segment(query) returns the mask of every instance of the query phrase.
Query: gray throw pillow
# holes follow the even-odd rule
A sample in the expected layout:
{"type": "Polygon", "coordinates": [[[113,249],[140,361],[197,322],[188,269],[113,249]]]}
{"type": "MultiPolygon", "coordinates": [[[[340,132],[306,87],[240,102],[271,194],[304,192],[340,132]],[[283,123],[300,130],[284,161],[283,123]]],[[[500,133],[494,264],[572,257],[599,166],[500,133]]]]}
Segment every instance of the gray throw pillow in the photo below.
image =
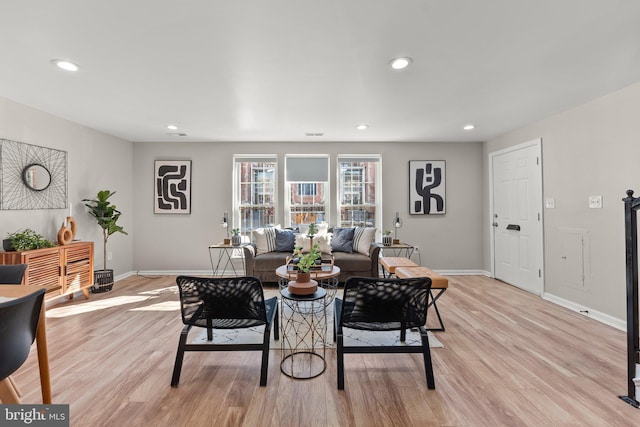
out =
{"type": "Polygon", "coordinates": [[[291,230],[282,230],[276,229],[275,238],[275,252],[293,252],[294,248],[295,238],[294,232],[291,230]]]}
{"type": "Polygon", "coordinates": [[[333,236],[331,241],[331,245],[332,251],[340,252],[353,253],[353,241],[355,228],[335,228],[333,231],[333,236]]]}

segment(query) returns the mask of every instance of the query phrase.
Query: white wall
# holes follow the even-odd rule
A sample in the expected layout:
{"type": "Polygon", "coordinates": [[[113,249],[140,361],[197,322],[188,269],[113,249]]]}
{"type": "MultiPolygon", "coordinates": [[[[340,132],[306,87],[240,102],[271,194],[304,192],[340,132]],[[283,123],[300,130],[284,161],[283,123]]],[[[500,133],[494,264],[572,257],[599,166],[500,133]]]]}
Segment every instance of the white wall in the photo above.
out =
{"type": "MultiPolygon", "coordinates": [[[[81,199],[94,197],[98,190],[107,189],[118,192],[112,200],[123,213],[119,222],[130,235],[113,234],[109,240],[108,251],[113,252],[113,260],[108,262],[108,268],[114,269],[115,276],[132,271],[133,257],[132,251],[134,236],[133,210],[132,159],[133,150],[132,143],[101,133],[83,126],[22,105],[0,97],[0,137],[6,139],[67,151],[68,155],[68,199],[73,205],[73,215],[77,223],[77,232],[76,239],[95,241],[95,268],[103,268],[103,247],[101,230],[82,204],[81,199]]],[[[19,229],[31,228],[55,242],[58,230],[68,213],[68,209],[41,210],[0,210],[0,235],[3,239],[10,233],[19,229]]]]}
{"type": "MultiPolygon", "coordinates": [[[[335,155],[340,154],[381,154],[383,183],[383,228],[390,228],[395,212],[399,211],[404,226],[397,232],[400,239],[420,246],[423,264],[439,270],[480,270],[483,264],[482,219],[483,206],[482,193],[482,146],[477,143],[308,143],[191,143],[178,141],[174,143],[134,143],[135,216],[134,269],[145,271],[203,271],[211,269],[207,248],[210,243],[221,242],[225,235],[220,223],[224,211],[232,211],[232,154],[277,154],[279,160],[280,184],[283,180],[284,154],[330,154],[332,167],[331,180],[335,180],[335,155]],[[153,210],[153,161],[160,159],[192,159],[192,211],[190,215],[154,215],[153,210]],[[446,160],[447,212],[445,216],[408,216],[409,173],[408,160],[446,160]]],[[[283,216],[281,209],[278,215],[281,223],[283,216]]],[[[284,194],[279,194],[281,202],[284,194]]]]}
{"type": "MultiPolygon", "coordinates": [[[[555,198],[556,209],[544,209],[545,269],[545,293],[618,319],[625,319],[625,268],[623,198],[627,189],[633,189],[640,194],[640,131],[637,118],[640,111],[640,83],[523,128],[483,144],[483,161],[485,166],[484,187],[484,199],[488,201],[488,156],[491,152],[537,138],[542,138],[543,164],[543,198],[555,198]],[[585,247],[585,286],[581,289],[566,282],[565,252],[561,232],[567,229],[583,230],[589,241],[585,247]],[[589,195],[603,195],[603,209],[588,209],[589,195]]],[[[487,204],[483,222],[484,238],[484,268],[490,271],[489,232],[490,219],[487,204]]]]}

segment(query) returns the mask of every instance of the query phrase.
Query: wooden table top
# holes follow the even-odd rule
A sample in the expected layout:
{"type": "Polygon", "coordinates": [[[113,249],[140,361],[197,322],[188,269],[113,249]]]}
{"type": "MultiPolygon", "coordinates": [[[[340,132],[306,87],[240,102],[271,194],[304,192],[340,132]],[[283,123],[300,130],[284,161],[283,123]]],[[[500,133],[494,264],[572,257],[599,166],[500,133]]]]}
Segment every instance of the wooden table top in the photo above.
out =
{"type": "Polygon", "coordinates": [[[397,267],[417,267],[418,265],[414,262],[408,258],[404,257],[381,257],[380,260],[381,265],[390,273],[394,274],[397,267]]]}
{"type": "Polygon", "coordinates": [[[30,294],[39,290],[41,287],[35,287],[25,286],[13,284],[0,284],[0,296],[11,298],[19,298],[30,294]]]}
{"type": "MultiPolygon", "coordinates": [[[[324,270],[311,270],[311,279],[321,280],[326,279],[333,278],[339,276],[341,271],[339,267],[333,264],[332,270],[328,271],[324,270]]],[[[294,279],[297,273],[297,270],[291,271],[287,271],[287,265],[282,265],[276,269],[276,276],[287,279],[294,279]]]]}

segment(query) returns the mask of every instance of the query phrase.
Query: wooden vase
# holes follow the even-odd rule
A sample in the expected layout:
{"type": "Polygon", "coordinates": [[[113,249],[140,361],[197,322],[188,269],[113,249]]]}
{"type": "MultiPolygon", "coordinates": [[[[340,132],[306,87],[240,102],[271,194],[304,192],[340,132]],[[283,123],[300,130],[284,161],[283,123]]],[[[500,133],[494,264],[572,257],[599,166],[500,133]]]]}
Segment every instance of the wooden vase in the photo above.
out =
{"type": "Polygon", "coordinates": [[[59,245],[66,245],[72,242],[73,236],[72,230],[68,228],[63,224],[59,230],[58,232],[57,239],[59,245]]]}
{"type": "Polygon", "coordinates": [[[298,271],[296,275],[296,282],[299,283],[306,283],[310,282],[311,278],[311,273],[309,272],[302,272],[298,271]]]}

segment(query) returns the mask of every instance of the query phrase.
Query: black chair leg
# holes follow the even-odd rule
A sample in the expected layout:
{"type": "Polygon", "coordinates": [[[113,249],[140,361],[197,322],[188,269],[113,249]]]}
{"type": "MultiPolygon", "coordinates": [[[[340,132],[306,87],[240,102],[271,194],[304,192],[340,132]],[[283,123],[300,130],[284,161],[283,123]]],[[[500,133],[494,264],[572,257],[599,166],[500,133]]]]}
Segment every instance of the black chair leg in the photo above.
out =
{"type": "Polygon", "coordinates": [[[213,339],[213,328],[212,319],[207,319],[207,339],[208,341],[212,341],[213,339]]]}
{"type": "Polygon", "coordinates": [[[277,341],[279,340],[279,332],[280,334],[279,325],[279,310],[278,305],[276,302],[273,326],[274,332],[274,340],[277,341]]]}
{"type": "Polygon", "coordinates": [[[177,351],[171,383],[171,387],[178,387],[179,382],[186,344],[187,339],[189,331],[192,326],[185,326],[182,331],[180,336],[178,349],[177,351]]]}
{"type": "Polygon", "coordinates": [[[269,359],[269,351],[270,329],[270,325],[266,325],[264,334],[262,352],[261,370],[260,379],[260,386],[262,387],[266,386],[267,382],[268,369],[269,359]]]}
{"type": "Polygon", "coordinates": [[[428,389],[435,389],[434,375],[430,350],[428,335],[425,329],[421,327],[421,336],[423,351],[424,366],[425,370],[428,389]]]}
{"type": "Polygon", "coordinates": [[[401,326],[400,338],[400,342],[403,342],[403,344],[406,340],[406,324],[402,323],[401,326]]]}
{"type": "Polygon", "coordinates": [[[341,332],[339,332],[337,338],[337,386],[338,390],[344,390],[344,363],[343,340],[343,336],[341,332]]]}

